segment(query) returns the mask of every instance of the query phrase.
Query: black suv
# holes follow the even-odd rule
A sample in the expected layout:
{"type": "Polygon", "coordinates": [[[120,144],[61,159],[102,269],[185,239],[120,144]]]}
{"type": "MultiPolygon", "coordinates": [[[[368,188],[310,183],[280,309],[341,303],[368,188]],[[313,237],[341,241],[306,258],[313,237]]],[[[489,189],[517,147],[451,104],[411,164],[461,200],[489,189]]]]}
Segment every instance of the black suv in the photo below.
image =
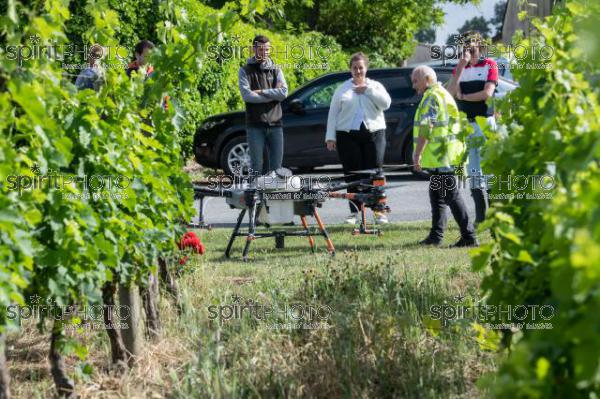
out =
{"type": "MultiPolygon", "coordinates": [[[[283,166],[306,172],[316,167],[340,163],[336,151],[327,151],[324,140],[330,101],[337,87],[343,82],[351,77],[349,72],[339,72],[328,74],[315,79],[297,89],[282,102],[284,138],[284,153],[283,166]]],[[[370,69],[367,74],[369,78],[378,81],[384,85],[391,97],[392,101],[390,108],[385,111],[387,130],[387,141],[384,163],[389,164],[409,164],[412,160],[412,128],[415,111],[420,99],[412,88],[410,77],[413,67],[403,68],[370,69]]],[[[194,149],[196,161],[203,166],[220,168],[230,175],[233,169],[250,167],[248,149],[245,133],[245,115],[243,111],[213,115],[205,120],[196,133],[194,139],[194,149]]],[[[517,86],[514,82],[500,78],[499,84],[496,90],[496,97],[501,97],[517,86]]],[[[440,82],[445,83],[451,78],[452,66],[433,66],[440,82]]]]}

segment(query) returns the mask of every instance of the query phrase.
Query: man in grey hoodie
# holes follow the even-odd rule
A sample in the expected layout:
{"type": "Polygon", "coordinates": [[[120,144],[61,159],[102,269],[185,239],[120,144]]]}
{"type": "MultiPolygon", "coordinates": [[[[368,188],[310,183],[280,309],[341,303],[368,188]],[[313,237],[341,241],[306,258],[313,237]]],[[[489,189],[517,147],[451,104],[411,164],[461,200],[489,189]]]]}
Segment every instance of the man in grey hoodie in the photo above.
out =
{"type": "Polygon", "coordinates": [[[241,94],[246,106],[247,139],[251,162],[251,175],[265,174],[281,167],[283,158],[283,138],[281,101],[286,98],[288,89],[281,69],[276,67],[269,57],[270,49],[270,43],[267,37],[260,35],[254,38],[253,43],[254,57],[248,59],[247,64],[239,69],[238,76],[238,83],[241,94]],[[265,144],[268,150],[268,165],[263,165],[263,155],[265,144]]]}

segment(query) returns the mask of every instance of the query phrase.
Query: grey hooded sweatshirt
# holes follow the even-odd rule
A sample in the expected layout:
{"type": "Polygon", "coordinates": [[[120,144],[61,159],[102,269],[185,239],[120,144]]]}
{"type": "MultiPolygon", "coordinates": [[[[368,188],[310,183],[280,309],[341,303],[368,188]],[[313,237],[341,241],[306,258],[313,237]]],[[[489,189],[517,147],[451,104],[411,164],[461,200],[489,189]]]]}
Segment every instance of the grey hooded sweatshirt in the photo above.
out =
{"type": "Polygon", "coordinates": [[[286,98],[288,89],[281,69],[276,67],[271,59],[267,59],[263,63],[259,63],[254,57],[247,59],[247,64],[239,69],[238,76],[238,83],[241,95],[246,105],[246,122],[248,126],[262,127],[269,126],[281,126],[282,112],[280,102],[286,98]],[[262,94],[255,93],[254,90],[263,90],[262,94]]]}

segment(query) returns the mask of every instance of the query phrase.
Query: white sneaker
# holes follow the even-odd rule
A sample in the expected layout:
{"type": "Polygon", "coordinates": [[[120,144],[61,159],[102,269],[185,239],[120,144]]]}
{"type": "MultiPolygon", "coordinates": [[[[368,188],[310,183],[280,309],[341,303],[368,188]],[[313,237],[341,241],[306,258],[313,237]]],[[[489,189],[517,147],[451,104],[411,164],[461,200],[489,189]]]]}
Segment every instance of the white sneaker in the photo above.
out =
{"type": "Polygon", "coordinates": [[[374,214],[375,220],[377,224],[385,224],[389,223],[387,216],[384,212],[374,212],[374,214]]]}
{"type": "Polygon", "coordinates": [[[347,218],[345,221],[346,224],[350,224],[352,225],[356,224],[357,220],[358,213],[351,213],[347,218]]]}

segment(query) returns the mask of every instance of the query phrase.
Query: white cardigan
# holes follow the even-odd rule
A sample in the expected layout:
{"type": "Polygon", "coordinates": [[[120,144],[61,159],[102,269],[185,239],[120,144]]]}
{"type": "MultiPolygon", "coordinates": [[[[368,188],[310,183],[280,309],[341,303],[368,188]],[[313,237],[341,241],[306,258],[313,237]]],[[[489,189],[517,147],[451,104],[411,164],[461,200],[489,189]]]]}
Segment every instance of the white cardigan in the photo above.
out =
{"type": "Polygon", "coordinates": [[[336,141],[336,131],[344,131],[349,132],[354,117],[360,104],[362,105],[364,112],[364,122],[368,130],[372,132],[378,130],[385,129],[386,127],[383,111],[389,108],[391,103],[391,99],[385,88],[381,83],[367,78],[366,81],[367,88],[362,95],[356,94],[353,90],[354,85],[351,79],[347,80],[338,87],[334,94],[331,102],[329,111],[325,141],[331,140],[336,141]]]}

